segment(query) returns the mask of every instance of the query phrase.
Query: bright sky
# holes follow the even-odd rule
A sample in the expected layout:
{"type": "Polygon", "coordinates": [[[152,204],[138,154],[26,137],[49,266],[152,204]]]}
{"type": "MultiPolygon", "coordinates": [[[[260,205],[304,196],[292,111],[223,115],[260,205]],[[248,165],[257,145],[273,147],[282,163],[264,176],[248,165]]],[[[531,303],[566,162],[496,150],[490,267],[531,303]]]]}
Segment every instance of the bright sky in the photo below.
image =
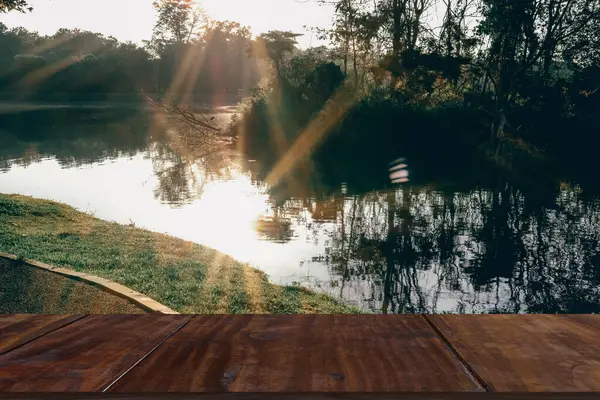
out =
{"type": "MultiPolygon", "coordinates": [[[[20,26],[45,34],[52,34],[60,28],[78,28],[113,36],[123,41],[133,41],[139,43],[143,40],[150,38],[156,17],[152,5],[152,0],[29,0],[35,10],[31,13],[23,14],[15,12],[0,16],[0,20],[10,28],[20,26]]],[[[212,18],[219,20],[234,20],[251,27],[254,34],[272,30],[289,30],[306,34],[298,40],[302,47],[321,44],[312,35],[303,28],[303,25],[325,27],[331,23],[332,7],[319,5],[316,0],[201,0],[201,4],[212,18]]]]}

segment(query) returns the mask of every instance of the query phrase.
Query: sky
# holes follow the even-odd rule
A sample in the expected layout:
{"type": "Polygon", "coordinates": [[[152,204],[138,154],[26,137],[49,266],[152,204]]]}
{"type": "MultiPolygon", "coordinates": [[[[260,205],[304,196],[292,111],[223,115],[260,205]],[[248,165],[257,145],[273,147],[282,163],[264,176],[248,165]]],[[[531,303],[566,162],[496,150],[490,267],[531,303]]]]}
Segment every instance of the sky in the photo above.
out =
{"type": "MultiPolygon", "coordinates": [[[[0,21],[10,28],[19,26],[44,34],[52,34],[60,28],[77,28],[102,33],[107,36],[111,35],[122,41],[132,41],[137,43],[150,38],[156,19],[151,0],[30,0],[30,4],[34,7],[34,11],[26,14],[13,12],[0,16],[0,21]]],[[[306,34],[298,40],[300,47],[322,44],[310,32],[303,28],[303,25],[325,27],[330,24],[332,16],[332,7],[319,5],[316,0],[201,0],[200,3],[211,17],[218,20],[234,20],[250,27],[255,34],[271,30],[289,30],[306,34]]]]}

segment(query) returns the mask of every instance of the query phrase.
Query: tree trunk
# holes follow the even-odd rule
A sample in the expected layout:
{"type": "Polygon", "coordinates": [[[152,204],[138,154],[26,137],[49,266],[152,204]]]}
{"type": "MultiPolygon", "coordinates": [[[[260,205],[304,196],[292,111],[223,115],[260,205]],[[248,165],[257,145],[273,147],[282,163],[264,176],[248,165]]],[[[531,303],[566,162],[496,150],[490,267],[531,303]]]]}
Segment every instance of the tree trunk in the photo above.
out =
{"type": "Polygon", "coordinates": [[[355,79],[355,90],[358,90],[359,80],[358,68],[357,63],[357,57],[356,42],[354,38],[353,38],[352,42],[353,50],[353,71],[355,79]]]}
{"type": "Polygon", "coordinates": [[[400,3],[406,0],[393,0],[392,10],[393,14],[393,41],[392,64],[392,73],[391,88],[394,89],[396,88],[398,81],[398,67],[400,63],[401,42],[402,36],[402,26],[403,4],[400,3]]]}

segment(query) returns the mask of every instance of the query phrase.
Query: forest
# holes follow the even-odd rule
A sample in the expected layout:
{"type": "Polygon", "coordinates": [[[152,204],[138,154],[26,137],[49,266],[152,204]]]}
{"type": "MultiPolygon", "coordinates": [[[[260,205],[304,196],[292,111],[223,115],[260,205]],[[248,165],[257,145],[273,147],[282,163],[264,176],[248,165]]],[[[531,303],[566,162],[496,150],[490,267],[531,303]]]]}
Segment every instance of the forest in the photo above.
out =
{"type": "MultiPolygon", "coordinates": [[[[276,267],[296,262],[329,269],[323,290],[342,298],[358,298],[364,307],[380,312],[542,312],[597,312],[600,303],[599,194],[595,161],[600,119],[600,0],[314,0],[334,9],[330,27],[311,29],[324,45],[302,48],[297,31],[254,32],[235,21],[212,21],[197,3],[189,0],[158,0],[153,3],[159,16],[150,41],[130,44],[98,33],[63,29],[50,36],[0,25],[0,95],[5,102],[104,103],[115,105],[110,114],[86,109],[39,110],[0,116],[0,173],[52,160],[68,172],[109,159],[125,162],[118,172],[126,176],[133,157],[142,154],[151,161],[148,172],[157,179],[152,194],[158,202],[183,208],[205,197],[210,183],[250,178],[253,192],[267,193],[269,208],[257,229],[263,241],[283,246],[290,261],[274,260],[276,267]],[[230,124],[220,130],[189,108],[201,103],[237,105],[230,124]],[[126,104],[143,105],[150,99],[150,105],[173,112],[183,130],[161,135],[164,126],[126,104]],[[389,183],[394,161],[408,168],[410,181],[399,184],[389,183]],[[297,243],[313,245],[308,256],[292,247],[297,243]],[[244,153],[221,151],[223,141],[244,153]],[[233,160],[244,159],[240,178],[233,160]]],[[[253,199],[240,196],[237,187],[206,206],[231,243],[241,226],[235,218],[253,199]]],[[[141,210],[141,201],[127,183],[114,192],[120,210],[129,202],[141,210]]],[[[207,227],[215,237],[215,227],[193,216],[170,221],[174,230],[207,227]]],[[[28,12],[27,0],[0,0],[0,12],[28,12]]],[[[40,170],[40,178],[31,177],[31,187],[50,179],[40,170]]],[[[85,185],[87,174],[69,186],[85,185]]],[[[308,269],[297,268],[309,281],[308,269]]]]}
{"type": "MultiPolygon", "coordinates": [[[[337,164],[350,165],[356,151],[378,168],[398,155],[420,158],[425,153],[439,164],[476,155],[510,171],[547,171],[569,180],[573,174],[585,181],[598,140],[596,132],[599,120],[600,90],[600,0],[314,0],[334,7],[335,13],[330,27],[312,30],[329,45],[302,49],[297,44],[298,33],[276,30],[253,36],[249,28],[232,21],[210,20],[199,4],[191,0],[158,0],[154,2],[158,17],[151,40],[140,45],[86,31],[62,29],[50,37],[0,24],[0,94],[4,100],[49,101],[93,101],[142,100],[149,95],[183,104],[196,101],[241,102],[242,110],[229,129],[232,136],[241,137],[245,152],[256,153],[275,163],[310,126],[320,125],[311,141],[311,158],[320,163],[321,171],[332,167],[325,162],[335,154],[337,164]]],[[[3,0],[0,5],[1,12],[28,12],[26,0],[3,0]]]]}

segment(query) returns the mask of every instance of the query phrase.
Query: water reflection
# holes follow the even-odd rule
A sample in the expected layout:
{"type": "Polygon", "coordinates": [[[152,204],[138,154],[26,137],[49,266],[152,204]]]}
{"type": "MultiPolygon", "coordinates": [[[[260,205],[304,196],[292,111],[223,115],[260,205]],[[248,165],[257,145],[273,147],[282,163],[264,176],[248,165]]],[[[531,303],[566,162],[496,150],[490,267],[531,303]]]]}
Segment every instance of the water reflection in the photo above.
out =
{"type": "Polygon", "coordinates": [[[126,156],[133,156],[146,148],[148,141],[148,116],[138,112],[125,112],[117,110],[92,113],[88,110],[58,110],[37,110],[12,114],[3,114],[0,124],[0,171],[5,172],[15,165],[28,166],[48,158],[54,158],[63,168],[72,168],[126,156]]]}
{"type": "Polygon", "coordinates": [[[584,313],[600,311],[600,200],[584,196],[578,187],[564,186],[537,196],[501,181],[471,182],[466,179],[428,185],[409,181],[408,160],[400,159],[390,165],[389,177],[394,185],[357,192],[348,181],[323,186],[294,174],[277,186],[268,188],[261,180],[265,173],[258,162],[245,160],[232,153],[217,153],[201,159],[187,159],[164,143],[134,132],[141,126],[126,119],[110,136],[99,133],[112,129],[110,124],[68,127],[57,134],[28,137],[21,132],[4,131],[0,137],[5,146],[0,147],[0,192],[20,193],[62,201],[107,219],[136,225],[206,244],[265,270],[274,282],[298,283],[327,292],[376,311],[390,313],[441,312],[470,313],[490,312],[515,313],[584,313]],[[67,133],[89,128],[87,136],[67,133]]]}

